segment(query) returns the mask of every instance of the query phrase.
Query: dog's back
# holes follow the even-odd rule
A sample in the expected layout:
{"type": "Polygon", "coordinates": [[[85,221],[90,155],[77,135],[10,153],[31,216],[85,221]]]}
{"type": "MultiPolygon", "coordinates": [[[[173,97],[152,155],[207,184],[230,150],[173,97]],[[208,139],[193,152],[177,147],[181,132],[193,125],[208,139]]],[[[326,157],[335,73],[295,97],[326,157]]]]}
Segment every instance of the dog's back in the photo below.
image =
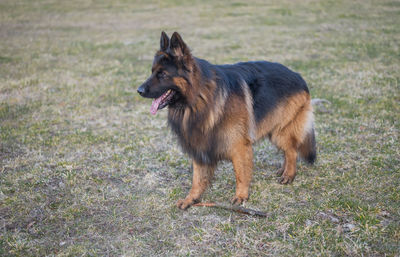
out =
{"type": "Polygon", "coordinates": [[[251,91],[253,100],[254,112],[256,122],[261,121],[267,114],[269,112],[276,108],[281,101],[288,98],[293,95],[304,92],[309,93],[306,83],[299,74],[292,71],[281,64],[262,61],[258,61],[256,62],[243,62],[231,65],[216,65],[226,76],[230,84],[232,84],[241,79],[248,85],[251,91]]]}

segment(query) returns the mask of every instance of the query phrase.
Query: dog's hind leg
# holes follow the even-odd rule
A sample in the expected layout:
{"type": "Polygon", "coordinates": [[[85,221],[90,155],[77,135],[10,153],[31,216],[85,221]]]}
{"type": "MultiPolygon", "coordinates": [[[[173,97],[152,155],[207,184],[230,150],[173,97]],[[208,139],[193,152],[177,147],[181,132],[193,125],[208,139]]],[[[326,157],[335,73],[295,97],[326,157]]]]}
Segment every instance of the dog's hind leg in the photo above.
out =
{"type": "Polygon", "coordinates": [[[275,121],[270,124],[276,124],[274,128],[269,133],[270,140],[280,149],[284,151],[285,159],[282,168],[278,170],[276,174],[281,177],[277,180],[282,184],[287,184],[292,182],[296,175],[296,166],[298,151],[303,158],[311,160],[315,159],[315,141],[313,127],[313,117],[309,94],[304,92],[293,96],[285,101],[285,105],[281,105],[274,115],[275,116],[269,118],[270,121],[275,121]]]}
{"type": "Polygon", "coordinates": [[[192,187],[189,193],[184,200],[182,199],[177,202],[177,207],[181,209],[186,209],[195,203],[199,201],[202,195],[210,183],[210,181],[214,173],[215,165],[210,165],[200,164],[193,160],[193,174],[192,187]]]}
{"type": "Polygon", "coordinates": [[[294,179],[296,175],[296,165],[298,153],[299,150],[301,155],[305,151],[302,151],[305,141],[309,139],[308,135],[312,129],[312,111],[308,100],[304,105],[297,109],[297,113],[290,122],[286,124],[283,128],[280,128],[272,133],[272,140],[280,149],[284,151],[285,159],[283,167],[276,174],[280,176],[278,181],[282,184],[286,184],[291,183],[294,179]]]}
{"type": "Polygon", "coordinates": [[[283,168],[282,174],[278,180],[278,182],[282,184],[286,184],[291,183],[294,179],[296,175],[296,169],[297,153],[296,148],[292,147],[288,147],[284,152],[285,156],[285,160],[283,168]]]}

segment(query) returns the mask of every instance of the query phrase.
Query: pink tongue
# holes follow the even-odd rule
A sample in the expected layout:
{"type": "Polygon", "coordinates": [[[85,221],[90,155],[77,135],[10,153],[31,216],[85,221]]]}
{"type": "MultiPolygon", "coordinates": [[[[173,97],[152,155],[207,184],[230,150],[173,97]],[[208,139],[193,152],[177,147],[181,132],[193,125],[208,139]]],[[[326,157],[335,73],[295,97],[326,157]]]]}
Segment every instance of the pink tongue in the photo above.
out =
{"type": "Polygon", "coordinates": [[[162,96],[164,95],[160,96],[159,98],[153,100],[150,110],[151,114],[154,115],[155,115],[157,111],[159,106],[162,99],[162,96]]]}

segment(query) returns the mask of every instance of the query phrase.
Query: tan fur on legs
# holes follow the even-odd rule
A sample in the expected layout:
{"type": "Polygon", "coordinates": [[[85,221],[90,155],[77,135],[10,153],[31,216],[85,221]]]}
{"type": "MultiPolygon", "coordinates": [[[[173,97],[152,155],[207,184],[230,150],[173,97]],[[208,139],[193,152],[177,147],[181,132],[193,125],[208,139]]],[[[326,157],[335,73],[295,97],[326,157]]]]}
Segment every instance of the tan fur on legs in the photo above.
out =
{"type": "Polygon", "coordinates": [[[232,151],[232,161],[236,178],[236,192],[235,196],[232,200],[232,204],[240,204],[248,199],[249,195],[249,191],[250,183],[252,178],[253,160],[253,153],[251,144],[248,140],[243,140],[235,145],[232,151]]]}
{"type": "Polygon", "coordinates": [[[199,200],[209,184],[212,177],[214,173],[215,166],[206,165],[200,164],[194,161],[193,162],[193,174],[192,187],[189,193],[184,200],[183,198],[177,202],[177,207],[181,209],[186,209],[199,200]]]}
{"type": "Polygon", "coordinates": [[[297,152],[295,148],[290,148],[285,151],[285,164],[283,173],[279,179],[278,178],[279,183],[283,184],[287,184],[292,182],[294,179],[296,175],[296,168],[297,152]]]}
{"type": "Polygon", "coordinates": [[[305,93],[301,93],[293,96],[280,105],[274,113],[266,118],[266,120],[262,122],[262,126],[259,127],[258,134],[259,137],[263,135],[268,134],[271,140],[278,148],[283,150],[285,155],[285,160],[282,168],[277,171],[277,175],[280,176],[279,183],[286,184],[292,182],[296,175],[296,170],[297,152],[299,147],[305,139],[310,127],[312,128],[312,109],[309,95],[305,93]],[[270,131],[266,131],[265,129],[270,129],[270,131]]]}

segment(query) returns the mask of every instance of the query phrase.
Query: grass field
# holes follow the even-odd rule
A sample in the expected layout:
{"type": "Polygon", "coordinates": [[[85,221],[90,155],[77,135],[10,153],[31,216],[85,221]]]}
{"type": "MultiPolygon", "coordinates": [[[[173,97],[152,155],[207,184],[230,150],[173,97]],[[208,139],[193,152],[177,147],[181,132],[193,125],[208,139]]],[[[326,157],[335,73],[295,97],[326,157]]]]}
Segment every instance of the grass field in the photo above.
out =
{"type": "MultiPolygon", "coordinates": [[[[400,113],[400,1],[289,0],[279,1],[57,1],[53,0],[27,1],[1,0],[0,5],[0,256],[257,256],[400,256],[400,145],[399,141],[400,113]],[[167,125],[165,109],[152,117],[149,110],[151,101],[139,97],[135,90],[149,74],[153,56],[159,45],[159,36],[163,29],[169,34],[178,30],[196,55],[218,64],[261,59],[279,62],[301,73],[308,83],[313,98],[329,99],[328,112],[316,111],[316,126],[319,156],[315,166],[298,163],[299,172],[292,186],[279,185],[274,174],[283,157],[267,140],[255,145],[254,175],[248,207],[266,211],[270,217],[263,219],[217,209],[196,207],[182,212],[175,207],[175,202],[186,195],[191,185],[190,160],[181,151],[167,125]]],[[[204,197],[204,201],[228,202],[234,194],[235,182],[231,164],[222,162],[217,171],[213,184],[204,197]]]]}

